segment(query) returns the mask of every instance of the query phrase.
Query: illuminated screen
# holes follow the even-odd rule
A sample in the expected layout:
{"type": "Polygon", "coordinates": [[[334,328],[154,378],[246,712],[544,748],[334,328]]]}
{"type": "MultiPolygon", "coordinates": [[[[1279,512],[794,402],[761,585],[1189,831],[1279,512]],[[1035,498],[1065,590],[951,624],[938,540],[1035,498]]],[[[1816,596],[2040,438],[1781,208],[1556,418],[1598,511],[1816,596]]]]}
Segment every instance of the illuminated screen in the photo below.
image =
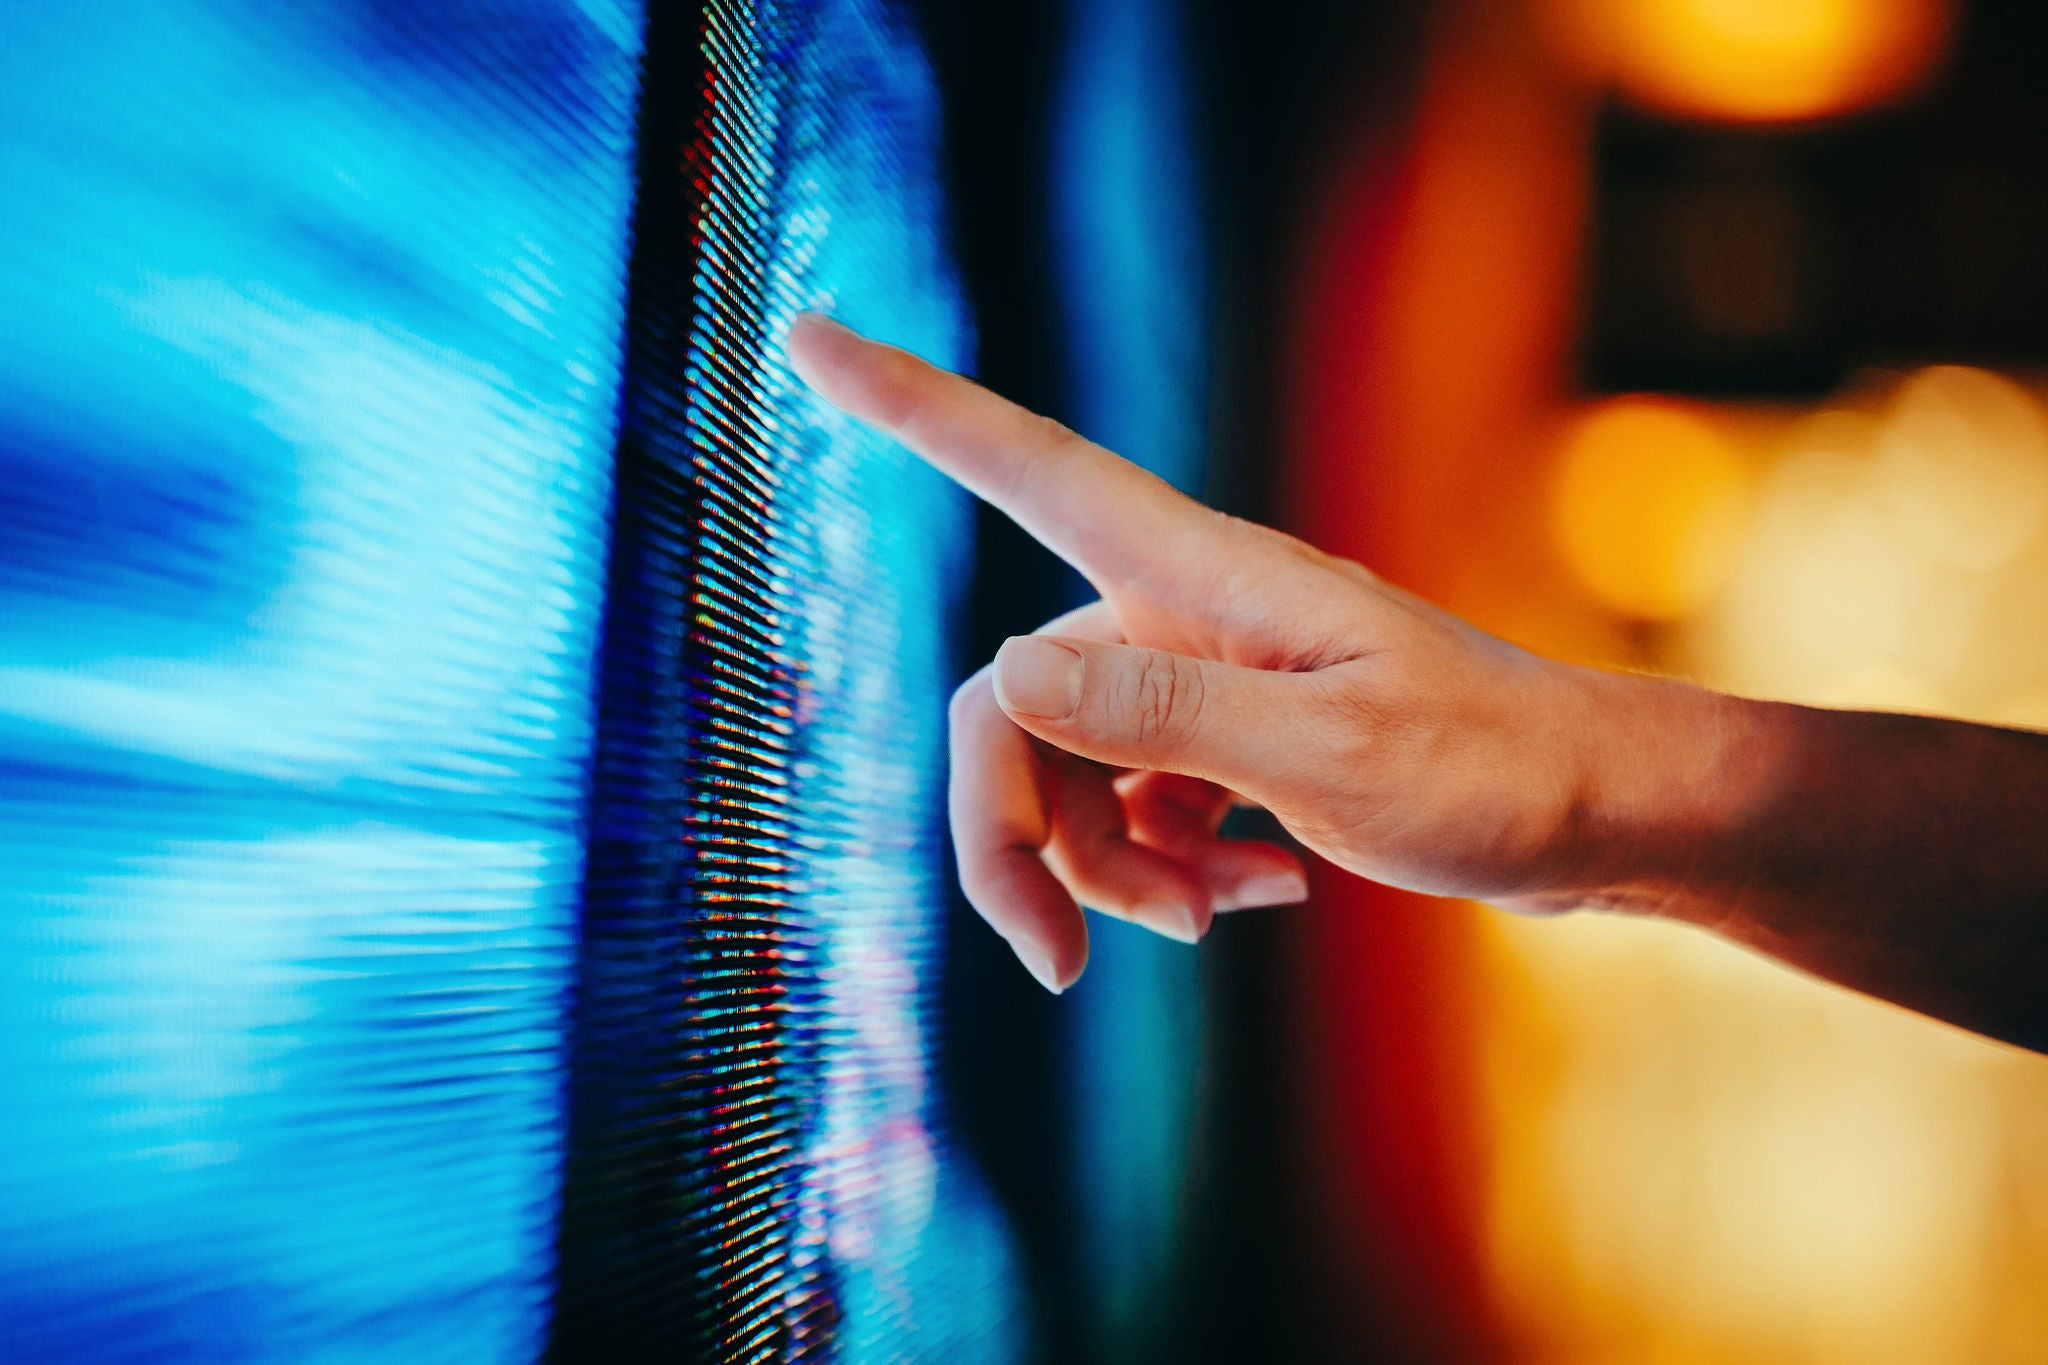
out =
{"type": "Polygon", "coordinates": [[[1016,1276],[1001,1219],[936,1119],[930,990],[946,876],[936,816],[951,607],[967,566],[967,508],[933,474],[799,394],[777,343],[795,310],[817,306],[952,366],[966,361],[970,335],[943,248],[932,86],[913,33],[879,0],[690,5],[396,0],[79,0],[0,13],[0,878],[0,1359],[391,1361],[968,1358],[1011,1354],[1016,1276]]]}

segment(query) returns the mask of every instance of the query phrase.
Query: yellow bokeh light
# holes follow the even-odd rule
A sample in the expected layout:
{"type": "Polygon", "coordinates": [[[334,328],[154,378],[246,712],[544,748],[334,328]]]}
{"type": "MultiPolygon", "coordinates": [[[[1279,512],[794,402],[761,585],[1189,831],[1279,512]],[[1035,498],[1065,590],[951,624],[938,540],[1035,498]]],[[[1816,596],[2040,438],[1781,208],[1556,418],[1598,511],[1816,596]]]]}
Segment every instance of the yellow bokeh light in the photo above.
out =
{"type": "MultiPolygon", "coordinates": [[[[1487,1021],[1476,1067],[1491,1128],[1485,1249],[1497,1311],[1513,1326],[1516,1360],[1651,1361],[1664,1365],[2041,1360],[2048,1332],[2048,1062],[1798,975],[1708,935],[1629,917],[1581,915],[1541,924],[1506,916],[1485,921],[1487,1021]]],[[[1585,410],[1566,433],[1551,526],[1575,573],[1605,601],[1644,616],[1645,584],[1661,584],[1665,608],[1687,595],[1672,583],[1719,581],[1697,610],[1648,638],[1648,662],[1718,688],[1815,704],[1929,712],[2048,730],[2048,405],[2042,392],[1986,370],[1936,365],[1905,374],[1868,374],[1832,403],[1804,411],[1622,399],[1585,410]],[[1718,502],[1737,533],[1687,574],[1674,550],[1715,520],[1718,502]]]]}
{"type": "Polygon", "coordinates": [[[1658,398],[1628,397],[1605,401],[1582,415],[1567,433],[1554,489],[1552,525],[1560,553],[1581,585],[1605,606],[1637,618],[1660,621],[1683,617],[1700,607],[1722,582],[1742,528],[1749,478],[1741,457],[1712,424],[1682,406],[1658,398]]]}
{"type": "Polygon", "coordinates": [[[1894,99],[1922,84],[1945,55],[1950,13],[1946,0],[1560,0],[1567,42],[1576,57],[1638,104],[1682,116],[1747,122],[1801,120],[1843,113],[1894,99]]]}
{"type": "Polygon", "coordinates": [[[2048,416],[2019,384],[1979,369],[1939,365],[1917,373],[1904,384],[1894,400],[1877,453],[1879,469],[1901,535],[1921,556],[1980,571],[1998,568],[2037,535],[2048,510],[2048,416]]]}
{"type": "Polygon", "coordinates": [[[1938,365],[1904,377],[1871,411],[1824,411],[1788,429],[1754,494],[1752,511],[1725,588],[1692,627],[1687,664],[1696,675],[1735,690],[1823,705],[1942,712],[1996,706],[2004,697],[2048,682],[2048,635],[2041,630],[2048,578],[2048,413],[2023,386],[1982,370],[1938,365]]]}
{"type": "Polygon", "coordinates": [[[2014,1358],[1959,1352],[1997,1316],[1993,1287],[2007,1284],[1992,1240],[2011,1220],[2002,1188],[2029,1153],[2003,1151],[1999,1100],[2016,1085],[2047,1094],[2037,1061],[1796,975],[1712,937],[1652,921],[1585,915],[1557,922],[1492,922],[1509,980],[1541,1002],[1519,1032],[1489,1039],[1489,1101],[1515,1136],[1498,1151],[1488,1234],[1505,1306],[1538,1347],[1517,1360],[1906,1362],[2014,1358]]]}

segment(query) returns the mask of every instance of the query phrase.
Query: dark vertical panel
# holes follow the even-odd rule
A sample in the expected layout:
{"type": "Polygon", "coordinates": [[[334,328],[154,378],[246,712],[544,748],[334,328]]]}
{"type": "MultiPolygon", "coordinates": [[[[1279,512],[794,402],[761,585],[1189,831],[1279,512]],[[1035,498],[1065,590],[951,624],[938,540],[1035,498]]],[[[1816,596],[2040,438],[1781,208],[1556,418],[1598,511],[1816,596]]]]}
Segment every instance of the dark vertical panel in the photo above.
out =
{"type": "MultiPolygon", "coordinates": [[[[1192,37],[1216,276],[1209,501],[1233,513],[1270,521],[1277,511],[1293,299],[1308,230],[1336,168],[1366,143],[1392,144],[1408,120],[1427,8],[1423,0],[1279,0],[1185,0],[1192,37]]],[[[1210,1059],[1197,1187],[1176,1336],[1162,1357],[1191,1365],[1247,1361],[1363,1361],[1383,1359],[1383,1342],[1351,1330],[1359,1313],[1328,1301],[1311,1211],[1321,1194],[1304,1177],[1305,1135],[1291,1123],[1304,1066],[1287,1023],[1300,991],[1290,974],[1307,907],[1222,916],[1204,947],[1210,1059]]],[[[1246,812],[1233,819],[1233,831],[1255,838],[1281,835],[1271,818],[1246,812]]]]}
{"type": "MultiPolygon", "coordinates": [[[[988,4],[919,0],[919,10],[945,107],[944,160],[962,280],[978,321],[977,375],[988,387],[1035,410],[1063,417],[1045,168],[1051,99],[1062,25],[1057,0],[988,4]]],[[[956,894],[948,923],[942,1072],[956,1130],[986,1172],[1018,1235],[1034,1317],[1034,1359],[1072,1361],[1081,1351],[1069,1212],[1072,1191],[1061,1097],[1057,1003],[1016,967],[1012,952],[956,894]]],[[[984,507],[978,511],[977,560],[964,643],[970,669],[989,658],[1007,635],[1029,631],[1070,604],[1075,582],[1064,566],[1006,519],[984,507]]]]}
{"type": "Polygon", "coordinates": [[[758,39],[730,5],[653,4],[644,63],[639,180],[607,617],[603,645],[558,1300],[551,1354],[557,1360],[772,1358],[794,1353],[794,1338],[829,1325],[834,1312],[823,1261],[805,1273],[791,1269],[787,1206],[790,1153],[811,1088],[792,1077],[783,998],[806,953],[788,932],[789,838],[786,773],[795,689],[773,646],[782,601],[759,561],[771,518],[767,419],[751,391],[762,338],[764,257],[756,211],[769,169],[759,141],[758,39]]]}

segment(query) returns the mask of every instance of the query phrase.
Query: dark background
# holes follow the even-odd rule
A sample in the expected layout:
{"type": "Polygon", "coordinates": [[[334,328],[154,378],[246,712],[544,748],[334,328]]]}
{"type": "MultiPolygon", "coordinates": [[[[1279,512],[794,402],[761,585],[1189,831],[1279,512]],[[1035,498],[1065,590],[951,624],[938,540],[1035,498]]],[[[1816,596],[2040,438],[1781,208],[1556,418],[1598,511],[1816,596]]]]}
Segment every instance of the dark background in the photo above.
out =
{"type": "MultiPolygon", "coordinates": [[[[1596,115],[1575,382],[1586,393],[1639,389],[1755,400],[1828,393],[1861,365],[1930,357],[2023,368],[2041,361],[2048,306],[2048,88],[2048,5],[1989,0],[1962,10],[1955,53],[1938,89],[1895,110],[1792,127],[1714,128],[1601,103],[1596,115]]],[[[1399,145],[1430,53],[1453,9],[1445,4],[1182,0],[1210,236],[1214,319],[1209,500],[1242,516],[1276,519],[1290,293],[1302,231],[1337,166],[1364,144],[1399,145]]],[[[1167,1327],[1145,1359],[1430,1359],[1469,1332],[1418,1327],[1411,1314],[1357,1300],[1319,1265],[1315,1177],[1296,1160],[1287,1091],[1317,1082],[1289,1050],[1288,915],[1230,916],[1203,946],[1210,1058],[1186,1243],[1167,1327]]],[[[1066,420],[1045,168],[1066,4],[1027,0],[995,4],[916,3],[943,95],[955,249],[980,332],[979,378],[1016,402],[1066,420]]],[[[1073,1279],[1073,1173],[1061,1165],[1057,1002],[1036,989],[962,902],[954,905],[946,997],[945,1078],[953,1128],[985,1168],[1023,1243],[1041,1360],[1097,1358],[1073,1279]]],[[[964,657],[977,662],[1067,605],[1076,587],[1064,567],[986,508],[964,657]]]]}

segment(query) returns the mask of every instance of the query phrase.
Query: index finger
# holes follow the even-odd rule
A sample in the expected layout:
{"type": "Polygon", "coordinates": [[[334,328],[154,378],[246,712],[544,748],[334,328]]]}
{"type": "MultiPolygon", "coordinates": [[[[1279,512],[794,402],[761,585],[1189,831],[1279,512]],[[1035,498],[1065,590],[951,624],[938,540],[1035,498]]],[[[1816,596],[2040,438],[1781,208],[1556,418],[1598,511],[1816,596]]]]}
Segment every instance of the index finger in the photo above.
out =
{"type": "Polygon", "coordinates": [[[1012,519],[1101,588],[1146,577],[1148,569],[1172,569],[1203,550],[1218,516],[1150,473],[1053,422],[897,348],[874,342],[818,314],[805,313],[791,327],[786,348],[792,370],[829,403],[887,433],[1012,519]]]}

